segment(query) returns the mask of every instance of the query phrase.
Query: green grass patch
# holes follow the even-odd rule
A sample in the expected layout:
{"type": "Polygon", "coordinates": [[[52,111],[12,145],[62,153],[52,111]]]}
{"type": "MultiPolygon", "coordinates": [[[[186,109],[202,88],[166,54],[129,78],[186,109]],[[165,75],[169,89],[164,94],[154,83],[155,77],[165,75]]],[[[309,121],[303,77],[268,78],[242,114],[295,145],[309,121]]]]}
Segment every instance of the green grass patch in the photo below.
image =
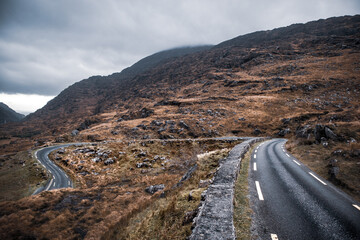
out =
{"type": "Polygon", "coordinates": [[[251,234],[250,230],[251,224],[251,218],[252,210],[250,206],[249,199],[249,191],[248,180],[249,166],[251,155],[251,153],[258,144],[256,144],[246,153],[243,159],[241,164],[241,168],[235,185],[234,208],[234,215],[233,217],[234,221],[234,225],[237,239],[242,239],[246,240],[251,239],[251,234]]]}

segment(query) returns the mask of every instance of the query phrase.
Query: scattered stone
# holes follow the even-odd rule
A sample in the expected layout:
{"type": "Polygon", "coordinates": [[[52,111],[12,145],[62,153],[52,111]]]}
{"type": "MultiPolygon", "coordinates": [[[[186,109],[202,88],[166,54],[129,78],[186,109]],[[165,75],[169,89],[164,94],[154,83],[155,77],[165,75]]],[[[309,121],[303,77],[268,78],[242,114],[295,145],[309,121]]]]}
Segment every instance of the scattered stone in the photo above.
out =
{"type": "Polygon", "coordinates": [[[166,187],[165,186],[164,184],[161,184],[157,185],[152,185],[146,188],[145,187],[145,192],[152,194],[153,194],[158,191],[162,190],[166,187]]]}
{"type": "Polygon", "coordinates": [[[65,153],[65,149],[62,148],[58,150],[57,153],[60,154],[64,154],[65,153]]]}
{"type": "Polygon", "coordinates": [[[304,138],[309,139],[311,134],[313,131],[311,127],[309,126],[311,125],[305,125],[303,126],[297,127],[296,131],[295,132],[296,137],[299,138],[304,138]]]}
{"type": "Polygon", "coordinates": [[[139,128],[137,127],[135,127],[131,129],[134,133],[135,132],[139,130],[139,128]]]}
{"type": "Polygon", "coordinates": [[[148,129],[147,128],[147,126],[143,124],[138,124],[140,125],[135,126],[144,130],[148,129]]]}
{"type": "Polygon", "coordinates": [[[147,152],[143,151],[142,151],[136,156],[139,157],[143,157],[147,156],[147,152]]]}
{"type": "Polygon", "coordinates": [[[205,180],[200,180],[199,185],[198,187],[201,188],[205,188],[209,186],[209,185],[213,182],[209,179],[205,180]]]}
{"type": "Polygon", "coordinates": [[[185,122],[181,120],[178,125],[182,128],[187,129],[189,129],[189,127],[185,122]]]}
{"type": "Polygon", "coordinates": [[[118,135],[118,131],[116,131],[112,130],[111,133],[113,135],[118,135]]]}
{"type": "Polygon", "coordinates": [[[283,137],[287,134],[291,132],[289,128],[284,129],[280,130],[277,134],[278,136],[283,137]]]}
{"type": "Polygon", "coordinates": [[[325,128],[325,134],[328,139],[337,140],[338,138],[337,136],[330,128],[326,127],[325,128]]]}
{"type": "Polygon", "coordinates": [[[338,175],[340,170],[338,166],[338,161],[337,159],[334,159],[330,160],[329,166],[329,170],[328,172],[330,176],[330,179],[336,179],[337,175],[338,175]]]}
{"type": "Polygon", "coordinates": [[[115,161],[111,158],[110,158],[104,161],[105,166],[106,165],[109,165],[115,163],[115,161]]]}
{"type": "Polygon", "coordinates": [[[75,136],[79,134],[79,130],[73,130],[71,133],[72,136],[75,136]]]}
{"type": "Polygon", "coordinates": [[[254,135],[256,136],[262,133],[261,130],[260,130],[256,128],[253,132],[254,135]]]}
{"type": "Polygon", "coordinates": [[[191,223],[198,213],[198,209],[188,212],[186,212],[182,223],[183,226],[188,224],[191,223]]]}
{"type": "Polygon", "coordinates": [[[153,120],[151,123],[152,126],[159,126],[163,125],[163,123],[157,120],[153,120]]]}
{"type": "Polygon", "coordinates": [[[139,162],[141,163],[136,163],[136,167],[139,168],[144,168],[145,167],[146,168],[151,167],[151,164],[150,164],[143,162],[139,162]]]}
{"type": "Polygon", "coordinates": [[[154,112],[154,110],[146,108],[144,108],[140,110],[140,117],[142,118],[146,118],[153,114],[154,112]]]}

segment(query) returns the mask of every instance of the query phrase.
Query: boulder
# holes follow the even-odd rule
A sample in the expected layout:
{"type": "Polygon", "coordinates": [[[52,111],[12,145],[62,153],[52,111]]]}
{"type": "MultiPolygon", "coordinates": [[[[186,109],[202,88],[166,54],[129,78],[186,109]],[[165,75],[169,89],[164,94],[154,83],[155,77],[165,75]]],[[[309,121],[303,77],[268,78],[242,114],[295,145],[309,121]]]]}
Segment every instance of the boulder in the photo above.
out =
{"type": "Polygon", "coordinates": [[[338,138],[336,134],[329,128],[327,127],[325,127],[324,132],[325,130],[325,135],[328,139],[337,140],[338,138]]]}
{"type": "Polygon", "coordinates": [[[154,112],[154,110],[146,108],[144,108],[140,110],[140,117],[142,118],[146,118],[153,114],[154,112]]]}
{"type": "Polygon", "coordinates": [[[98,157],[96,157],[91,160],[91,161],[95,163],[99,162],[102,160],[98,157]]]}
{"type": "Polygon", "coordinates": [[[181,120],[178,125],[182,128],[187,129],[189,129],[189,127],[185,122],[181,120]]]}
{"type": "Polygon", "coordinates": [[[78,135],[79,131],[79,130],[76,129],[72,131],[71,134],[73,136],[74,136],[78,135]]]}
{"type": "Polygon", "coordinates": [[[321,142],[321,138],[322,138],[326,136],[325,133],[325,127],[323,125],[319,124],[318,123],[315,127],[314,131],[315,141],[316,139],[317,143],[320,143],[321,142]]]}
{"type": "Polygon", "coordinates": [[[106,165],[109,165],[115,163],[115,161],[111,158],[110,158],[104,161],[105,166],[106,165]]]}
{"type": "Polygon", "coordinates": [[[309,126],[311,125],[303,125],[305,126],[300,126],[296,128],[295,134],[297,138],[304,138],[309,139],[310,137],[310,135],[313,131],[311,127],[309,126]]]}
{"type": "Polygon", "coordinates": [[[161,184],[157,185],[152,185],[148,187],[145,188],[145,192],[152,194],[153,194],[158,191],[162,190],[166,187],[165,186],[164,184],[161,184]]]}
{"type": "Polygon", "coordinates": [[[254,128],[253,135],[257,135],[256,136],[262,133],[261,130],[260,130],[256,128],[255,130],[254,128]]]}
{"type": "Polygon", "coordinates": [[[140,163],[136,163],[136,167],[138,168],[142,168],[147,167],[145,168],[151,167],[151,164],[149,164],[145,162],[138,162],[140,163]]]}
{"type": "Polygon", "coordinates": [[[285,128],[287,129],[283,129],[279,131],[277,135],[281,137],[283,137],[287,134],[291,132],[289,128],[285,128]]]}
{"type": "Polygon", "coordinates": [[[199,188],[204,188],[209,186],[209,185],[213,182],[209,179],[205,180],[200,180],[199,184],[199,188]]]}

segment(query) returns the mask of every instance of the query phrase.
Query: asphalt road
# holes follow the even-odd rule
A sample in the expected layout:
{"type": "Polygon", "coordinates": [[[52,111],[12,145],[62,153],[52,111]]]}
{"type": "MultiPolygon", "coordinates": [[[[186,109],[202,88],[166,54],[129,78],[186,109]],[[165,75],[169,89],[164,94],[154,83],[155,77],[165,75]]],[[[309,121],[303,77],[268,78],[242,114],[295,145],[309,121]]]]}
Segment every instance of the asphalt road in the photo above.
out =
{"type": "Polygon", "coordinates": [[[285,139],[276,139],[264,142],[252,152],[251,167],[249,176],[250,194],[250,200],[252,208],[254,212],[252,229],[254,234],[258,234],[259,239],[290,239],[294,240],[299,239],[327,239],[360,239],[360,204],[327,181],[317,175],[305,166],[298,160],[284,150],[285,139]]]}
{"type": "Polygon", "coordinates": [[[37,189],[33,194],[34,195],[39,193],[43,191],[45,191],[62,188],[66,188],[73,187],[73,184],[70,178],[63,170],[50,160],[48,156],[50,152],[54,151],[54,150],[58,149],[72,145],[76,145],[74,144],[63,144],[65,145],[60,145],[49,147],[43,148],[39,150],[35,153],[35,155],[38,160],[47,170],[51,175],[51,178],[46,185],[37,189]]]}

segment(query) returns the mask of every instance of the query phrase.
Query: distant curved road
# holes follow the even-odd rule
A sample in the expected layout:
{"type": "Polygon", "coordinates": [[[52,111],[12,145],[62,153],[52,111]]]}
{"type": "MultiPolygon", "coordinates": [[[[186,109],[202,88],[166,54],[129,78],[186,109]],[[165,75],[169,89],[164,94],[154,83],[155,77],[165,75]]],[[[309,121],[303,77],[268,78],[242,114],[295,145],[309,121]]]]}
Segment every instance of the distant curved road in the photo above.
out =
{"type": "Polygon", "coordinates": [[[73,143],[71,144],[67,144],[54,146],[43,148],[35,152],[35,156],[37,159],[46,169],[51,175],[51,178],[45,186],[37,189],[33,194],[34,195],[39,193],[43,191],[45,191],[62,188],[69,188],[73,187],[73,184],[69,176],[59,167],[49,159],[48,155],[53,151],[61,148],[70,146],[71,145],[78,145],[78,143],[73,143]]]}
{"type": "Polygon", "coordinates": [[[327,181],[317,175],[285,150],[284,145],[287,140],[281,139],[274,139],[261,144],[253,151],[251,161],[251,169],[249,177],[249,182],[252,207],[254,211],[254,227],[259,239],[290,239],[294,240],[301,239],[315,239],[319,240],[340,239],[360,239],[360,203],[359,203],[327,181]]]}

